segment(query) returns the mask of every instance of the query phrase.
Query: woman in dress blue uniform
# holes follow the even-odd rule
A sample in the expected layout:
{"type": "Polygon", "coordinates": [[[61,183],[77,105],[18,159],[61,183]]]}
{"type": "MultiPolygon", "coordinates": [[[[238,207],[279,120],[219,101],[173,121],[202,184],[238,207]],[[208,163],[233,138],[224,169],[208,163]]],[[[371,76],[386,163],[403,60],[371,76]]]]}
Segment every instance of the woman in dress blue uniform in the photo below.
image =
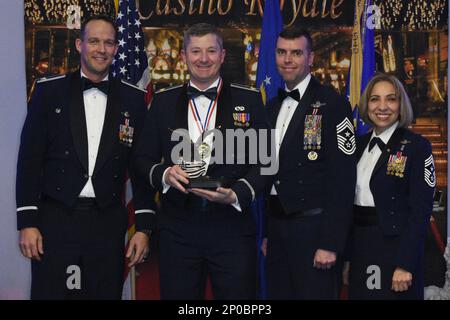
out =
{"type": "Polygon", "coordinates": [[[433,158],[429,141],[407,129],[414,117],[409,99],[400,81],[392,75],[377,74],[369,82],[360,100],[360,112],[363,120],[373,126],[373,131],[361,137],[357,143],[357,181],[354,206],[352,231],[347,245],[350,263],[349,268],[349,299],[423,299],[423,271],[424,239],[427,225],[432,211],[433,193],[436,184],[433,158]]]}

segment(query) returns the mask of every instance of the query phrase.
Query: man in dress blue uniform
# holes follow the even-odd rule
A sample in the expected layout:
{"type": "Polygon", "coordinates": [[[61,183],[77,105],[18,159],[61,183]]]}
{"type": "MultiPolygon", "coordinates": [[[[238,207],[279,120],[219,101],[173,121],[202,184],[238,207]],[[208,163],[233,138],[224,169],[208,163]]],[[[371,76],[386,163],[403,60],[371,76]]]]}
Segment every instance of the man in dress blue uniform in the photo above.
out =
{"type": "Polygon", "coordinates": [[[32,276],[31,299],[121,299],[124,269],[124,242],[127,225],[127,209],[121,204],[127,168],[133,187],[137,232],[131,240],[128,255],[130,266],[142,261],[147,253],[149,236],[145,232],[151,228],[153,216],[152,189],[136,177],[131,166],[135,145],[147,111],[144,100],[144,92],[131,84],[109,77],[109,68],[117,49],[117,34],[114,23],[109,17],[97,16],[85,20],[75,46],[81,55],[81,70],[65,75],[38,80],[22,133],[17,172],[17,214],[21,253],[32,260],[32,276]]]}
{"type": "Polygon", "coordinates": [[[272,127],[276,129],[275,134],[276,152],[279,163],[278,173],[270,180],[267,205],[268,218],[267,233],[267,257],[268,297],[274,299],[332,299],[337,297],[336,278],[337,274],[334,266],[338,254],[343,249],[351,215],[356,175],[354,154],[355,148],[354,129],[351,120],[351,109],[347,101],[330,88],[322,86],[310,75],[310,68],[313,62],[312,41],[311,36],[305,31],[297,29],[286,29],[281,32],[277,41],[276,56],[277,67],[286,84],[285,90],[280,90],[279,97],[269,102],[268,111],[272,127]]]}
{"type": "Polygon", "coordinates": [[[267,128],[261,97],[257,90],[226,83],[220,76],[220,69],[225,57],[222,37],[214,27],[208,24],[202,23],[191,26],[185,33],[182,56],[189,69],[190,79],[188,83],[156,93],[152,103],[138,148],[137,165],[140,174],[146,177],[153,187],[161,191],[161,211],[158,216],[161,298],[166,299],[203,299],[206,274],[210,275],[214,297],[218,299],[256,299],[256,226],[248,207],[259,189],[249,176],[256,176],[257,165],[251,165],[245,160],[249,156],[247,144],[245,151],[227,148],[215,141],[218,135],[225,137],[225,131],[240,129],[246,133],[250,129],[267,128]],[[188,133],[189,147],[194,142],[201,159],[195,162],[184,153],[182,162],[177,152],[173,158],[172,153],[179,141],[171,141],[171,134],[181,129],[188,133]],[[213,179],[226,178],[230,185],[209,190],[187,187],[194,177],[204,175],[213,179]],[[213,163],[212,158],[219,154],[232,158],[231,163],[213,163]],[[208,134],[212,129],[216,129],[213,135],[208,134]],[[197,170],[191,171],[200,163],[197,170]]]}

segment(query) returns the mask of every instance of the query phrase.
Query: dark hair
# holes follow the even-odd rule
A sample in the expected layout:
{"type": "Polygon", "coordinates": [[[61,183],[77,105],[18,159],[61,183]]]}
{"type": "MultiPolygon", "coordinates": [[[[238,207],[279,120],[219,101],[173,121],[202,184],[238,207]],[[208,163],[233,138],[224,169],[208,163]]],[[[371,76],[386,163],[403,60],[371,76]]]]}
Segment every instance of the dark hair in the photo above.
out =
{"type": "Polygon", "coordinates": [[[117,42],[118,34],[118,30],[114,20],[109,16],[105,15],[95,15],[89,17],[83,21],[81,27],[79,35],[80,40],[84,40],[85,30],[88,23],[92,21],[99,20],[103,21],[110,24],[113,28],[115,32],[115,39],[117,42]]]}
{"type": "Polygon", "coordinates": [[[221,34],[216,27],[210,24],[206,23],[198,23],[193,25],[184,32],[183,43],[183,48],[185,51],[190,41],[191,37],[195,36],[199,37],[204,36],[208,34],[214,34],[221,49],[223,49],[223,38],[221,34]]]}
{"type": "Polygon", "coordinates": [[[313,42],[312,38],[310,34],[307,30],[295,27],[288,27],[290,28],[285,28],[280,32],[279,37],[284,38],[282,39],[287,39],[291,40],[296,39],[301,37],[305,37],[307,41],[309,51],[312,52],[313,42]]]}

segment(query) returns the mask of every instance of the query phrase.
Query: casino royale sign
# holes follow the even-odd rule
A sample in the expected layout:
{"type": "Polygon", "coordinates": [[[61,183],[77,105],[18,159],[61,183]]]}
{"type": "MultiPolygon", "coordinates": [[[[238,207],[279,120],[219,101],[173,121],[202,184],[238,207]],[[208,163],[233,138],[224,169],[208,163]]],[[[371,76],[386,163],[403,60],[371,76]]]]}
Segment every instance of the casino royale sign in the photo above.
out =
{"type": "MultiPolygon", "coordinates": [[[[264,0],[137,0],[138,8],[143,26],[148,27],[182,27],[200,22],[207,22],[220,27],[246,27],[259,26],[264,12],[264,0]]],[[[355,0],[279,0],[285,26],[298,25],[304,25],[320,27],[325,26],[352,26],[355,0]]]]}

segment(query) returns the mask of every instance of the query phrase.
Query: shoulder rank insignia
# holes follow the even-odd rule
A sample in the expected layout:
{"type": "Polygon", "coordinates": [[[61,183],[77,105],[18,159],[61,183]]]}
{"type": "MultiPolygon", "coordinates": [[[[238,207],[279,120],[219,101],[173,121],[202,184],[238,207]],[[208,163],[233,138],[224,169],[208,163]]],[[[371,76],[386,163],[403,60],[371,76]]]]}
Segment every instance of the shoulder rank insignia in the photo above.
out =
{"type": "Polygon", "coordinates": [[[354,132],[354,126],[347,117],[343,121],[336,126],[337,132],[337,139],[338,147],[343,153],[347,155],[351,155],[355,152],[356,148],[356,142],[354,132]]]}
{"type": "Polygon", "coordinates": [[[121,81],[122,83],[134,88],[139,90],[145,93],[147,93],[147,90],[144,89],[139,87],[139,86],[133,84],[123,79],[121,79],[121,81]]]}
{"type": "Polygon", "coordinates": [[[55,75],[51,76],[40,78],[35,81],[38,83],[42,83],[55,80],[64,78],[67,76],[65,75],[55,75]]]}
{"type": "Polygon", "coordinates": [[[173,90],[179,88],[183,86],[183,84],[179,84],[181,85],[177,85],[169,87],[163,88],[159,90],[158,90],[154,93],[157,94],[173,90]]]}
{"type": "Polygon", "coordinates": [[[431,154],[425,161],[424,174],[424,178],[429,187],[434,188],[436,185],[435,169],[433,156],[431,154]]]}
{"type": "Polygon", "coordinates": [[[259,93],[259,90],[258,89],[253,87],[240,84],[235,83],[231,83],[230,85],[231,87],[241,89],[255,92],[259,93]]]}

